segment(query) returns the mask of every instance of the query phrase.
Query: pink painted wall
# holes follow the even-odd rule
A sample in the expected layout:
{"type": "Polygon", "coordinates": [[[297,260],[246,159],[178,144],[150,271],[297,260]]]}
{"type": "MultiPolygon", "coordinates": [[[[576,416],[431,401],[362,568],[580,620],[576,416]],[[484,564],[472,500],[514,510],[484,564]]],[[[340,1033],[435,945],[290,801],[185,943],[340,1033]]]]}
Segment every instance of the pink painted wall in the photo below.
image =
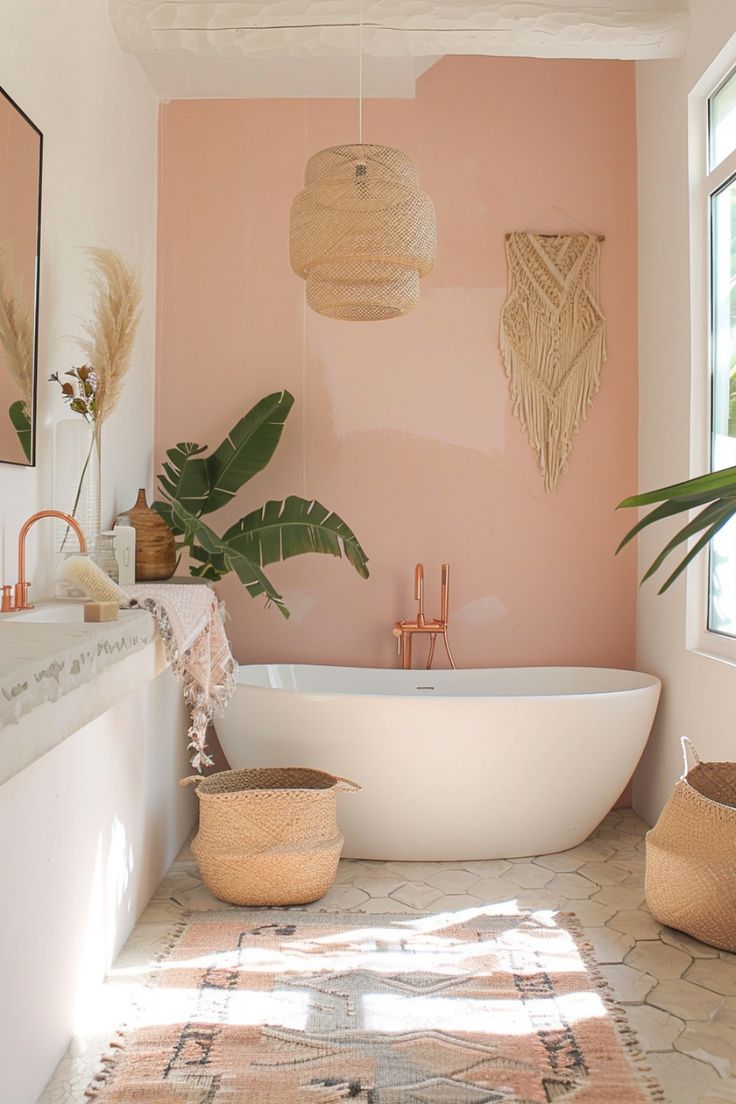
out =
{"type": "Polygon", "coordinates": [[[630,518],[614,514],[613,505],[637,487],[636,172],[634,67],[630,63],[448,57],[421,77],[415,101],[369,101],[365,110],[365,140],[401,147],[414,156],[437,211],[440,255],[415,312],[403,319],[373,324],[339,323],[305,309],[302,282],[289,270],[287,233],[290,202],[302,186],[305,161],[317,149],[355,139],[356,105],[345,101],[178,101],[162,107],[160,196],[157,454],[181,439],[216,445],[239,416],[265,393],[287,387],[297,399],[274,462],[242,491],[236,506],[210,518],[220,530],[267,499],[296,493],[318,498],[352,524],[370,557],[371,579],[363,582],[345,562],[317,556],[302,557],[268,569],[293,611],[290,623],[250,598],[230,579],[220,586],[232,616],[230,633],[240,661],[285,661],[388,666],[397,662],[391,628],[396,618],[413,616],[412,577],[415,560],[426,563],[428,614],[438,615],[439,562],[452,562],[451,635],[459,666],[548,663],[628,666],[633,663],[636,586],[634,555],[612,556],[630,518]],[[511,407],[498,350],[498,322],[507,284],[503,233],[514,228],[574,229],[574,223],[548,210],[557,204],[584,227],[603,232],[602,300],[608,323],[608,354],[602,385],[555,494],[546,494],[530,448],[511,407]]]}

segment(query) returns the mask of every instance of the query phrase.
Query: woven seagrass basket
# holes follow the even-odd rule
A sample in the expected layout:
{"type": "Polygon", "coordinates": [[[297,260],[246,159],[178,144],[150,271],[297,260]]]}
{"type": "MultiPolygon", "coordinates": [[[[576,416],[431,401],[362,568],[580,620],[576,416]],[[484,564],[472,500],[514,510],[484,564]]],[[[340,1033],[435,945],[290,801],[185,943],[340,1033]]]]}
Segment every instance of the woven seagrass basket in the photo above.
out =
{"type": "Polygon", "coordinates": [[[182,780],[182,785],[196,784],[200,807],[199,830],[191,846],[206,886],[220,899],[234,904],[251,906],[304,904],[322,897],[333,883],[343,843],[336,820],[336,792],[356,792],[362,787],[346,779],[307,767],[233,769],[205,777],[193,776],[182,780]]]}
{"type": "Polygon", "coordinates": [[[736,762],[701,762],[690,740],[683,738],[684,774],[677,783],[654,828],[647,834],[645,891],[647,903],[653,916],[662,923],[687,933],[700,941],[724,950],[736,952],[736,762]],[[695,764],[689,768],[688,754],[692,755],[695,764]]]}

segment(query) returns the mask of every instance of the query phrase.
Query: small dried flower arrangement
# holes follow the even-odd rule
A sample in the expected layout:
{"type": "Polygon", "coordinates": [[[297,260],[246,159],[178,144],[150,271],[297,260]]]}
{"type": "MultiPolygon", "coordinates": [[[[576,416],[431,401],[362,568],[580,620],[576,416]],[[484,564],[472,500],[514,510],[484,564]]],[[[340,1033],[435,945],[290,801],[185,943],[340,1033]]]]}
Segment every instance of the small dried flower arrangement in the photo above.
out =
{"type": "Polygon", "coordinates": [[[66,372],[65,376],[72,377],[74,383],[62,380],[58,372],[53,373],[49,378],[49,382],[57,382],[61,388],[62,397],[72,411],[79,413],[90,423],[95,422],[96,408],[97,380],[95,372],[90,365],[82,365],[66,372]]]}

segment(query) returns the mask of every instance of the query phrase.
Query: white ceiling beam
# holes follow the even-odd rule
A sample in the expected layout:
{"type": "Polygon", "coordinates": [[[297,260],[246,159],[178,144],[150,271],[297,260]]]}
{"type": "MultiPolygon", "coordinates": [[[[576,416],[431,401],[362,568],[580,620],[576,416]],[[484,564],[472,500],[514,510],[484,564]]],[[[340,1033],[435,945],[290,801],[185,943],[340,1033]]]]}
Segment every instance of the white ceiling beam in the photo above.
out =
{"type": "MultiPolygon", "coordinates": [[[[432,57],[455,54],[645,60],[683,56],[687,44],[688,12],[629,0],[626,9],[607,8],[597,0],[573,7],[543,0],[533,3],[512,3],[496,0],[450,0],[432,4],[425,0],[364,0],[363,50],[366,55],[380,57],[432,57]]],[[[136,54],[179,53],[230,58],[325,57],[342,54],[355,55],[358,46],[359,10],[354,0],[153,0],[109,0],[110,13],[122,46],[136,54]]]]}

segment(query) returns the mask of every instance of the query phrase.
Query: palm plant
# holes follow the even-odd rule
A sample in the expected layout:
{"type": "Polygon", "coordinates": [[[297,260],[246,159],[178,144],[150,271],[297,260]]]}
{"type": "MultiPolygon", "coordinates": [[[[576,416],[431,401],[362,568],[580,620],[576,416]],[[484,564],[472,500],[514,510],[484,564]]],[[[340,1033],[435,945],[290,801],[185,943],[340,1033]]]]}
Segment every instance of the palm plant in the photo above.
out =
{"type": "Polygon", "coordinates": [[[640,507],[655,504],[659,504],[632,527],[620,543],[617,553],[638,533],[647,526],[661,520],[702,507],[697,515],[690,521],[668,542],[643,576],[642,583],[650,578],[674,550],[697,534],[702,533],[660,588],[658,594],[666,591],[692,560],[713,538],[716,534],[736,512],[736,467],[730,467],[669,486],[627,498],[620,503],[618,508],[640,507]]]}
{"type": "Polygon", "coordinates": [[[241,487],[268,464],[279,442],[285,421],[294,402],[293,396],[284,390],[264,397],[241,419],[217,448],[206,457],[207,446],[184,442],[167,451],[167,458],[158,482],[163,499],[152,504],[174,532],[179,551],[186,550],[191,560],[190,574],[215,581],[233,570],[252,598],[265,593],[268,602],[274,603],[285,617],[290,616],[283,599],[262,569],[269,564],[311,551],[346,558],[362,578],[368,578],[367,558],[355,534],[339,516],[316,501],[292,495],[281,501],[272,499],[232,524],[221,537],[201,519],[230,503],[241,487]]]}

